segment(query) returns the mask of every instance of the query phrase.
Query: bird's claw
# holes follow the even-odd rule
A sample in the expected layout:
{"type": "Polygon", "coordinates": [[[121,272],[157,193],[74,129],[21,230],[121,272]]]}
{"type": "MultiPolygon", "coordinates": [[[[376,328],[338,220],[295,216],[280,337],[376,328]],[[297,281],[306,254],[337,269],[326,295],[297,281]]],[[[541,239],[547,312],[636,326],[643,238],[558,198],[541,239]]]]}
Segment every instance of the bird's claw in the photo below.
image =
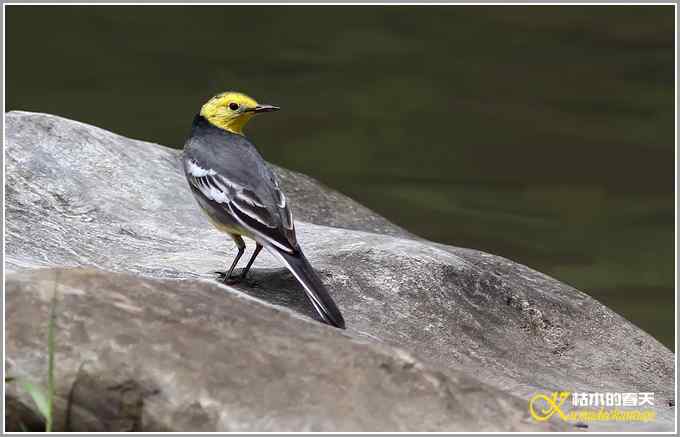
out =
{"type": "Polygon", "coordinates": [[[227,272],[221,271],[216,271],[213,273],[217,275],[217,280],[227,285],[233,285],[239,282],[243,279],[241,275],[228,277],[227,272]]]}

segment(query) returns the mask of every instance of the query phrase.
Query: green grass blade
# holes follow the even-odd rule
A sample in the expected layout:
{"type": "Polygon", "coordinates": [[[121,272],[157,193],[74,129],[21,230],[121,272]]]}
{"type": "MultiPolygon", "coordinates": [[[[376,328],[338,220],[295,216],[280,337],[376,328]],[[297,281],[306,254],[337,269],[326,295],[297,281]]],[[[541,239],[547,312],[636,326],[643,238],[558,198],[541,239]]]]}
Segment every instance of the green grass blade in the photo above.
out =
{"type": "Polygon", "coordinates": [[[49,405],[48,396],[45,390],[41,387],[24,378],[20,378],[16,380],[26,392],[30,395],[37,407],[39,412],[45,419],[47,422],[49,415],[49,405]]]}
{"type": "Polygon", "coordinates": [[[48,385],[47,408],[48,415],[46,417],[46,432],[51,432],[53,424],[53,401],[55,393],[54,378],[55,339],[56,323],[56,315],[58,278],[55,278],[55,283],[54,290],[51,302],[49,319],[48,334],[48,385]]]}
{"type": "Polygon", "coordinates": [[[40,414],[45,418],[46,424],[45,432],[51,432],[53,425],[53,402],[55,393],[54,374],[55,344],[56,318],[57,294],[57,278],[55,278],[55,283],[53,295],[51,301],[48,325],[48,385],[46,391],[40,386],[24,378],[18,378],[7,376],[4,383],[16,382],[30,395],[37,407],[40,414]]]}

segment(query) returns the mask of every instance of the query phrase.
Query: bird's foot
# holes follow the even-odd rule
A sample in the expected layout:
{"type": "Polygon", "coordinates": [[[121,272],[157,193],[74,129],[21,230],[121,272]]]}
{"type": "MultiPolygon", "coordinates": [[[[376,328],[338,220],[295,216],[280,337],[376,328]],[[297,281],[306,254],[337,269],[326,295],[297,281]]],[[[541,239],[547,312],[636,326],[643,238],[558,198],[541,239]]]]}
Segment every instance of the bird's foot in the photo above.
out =
{"type": "Polygon", "coordinates": [[[233,285],[239,282],[243,279],[241,275],[233,276],[227,276],[227,272],[223,271],[217,271],[213,272],[217,275],[217,280],[227,285],[233,285]]]}

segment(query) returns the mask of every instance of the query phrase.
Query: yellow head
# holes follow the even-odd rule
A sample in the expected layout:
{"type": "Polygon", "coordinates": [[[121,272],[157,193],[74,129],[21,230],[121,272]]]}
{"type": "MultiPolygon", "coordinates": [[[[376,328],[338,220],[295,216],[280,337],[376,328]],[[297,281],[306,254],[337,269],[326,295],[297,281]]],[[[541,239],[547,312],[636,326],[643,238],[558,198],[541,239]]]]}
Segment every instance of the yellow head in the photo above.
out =
{"type": "Polygon", "coordinates": [[[271,105],[258,104],[254,99],[244,94],[236,92],[225,92],[215,96],[205,103],[201,109],[200,114],[214,125],[220,128],[236,134],[243,134],[242,129],[247,122],[257,113],[275,111],[281,108],[271,105]]]}

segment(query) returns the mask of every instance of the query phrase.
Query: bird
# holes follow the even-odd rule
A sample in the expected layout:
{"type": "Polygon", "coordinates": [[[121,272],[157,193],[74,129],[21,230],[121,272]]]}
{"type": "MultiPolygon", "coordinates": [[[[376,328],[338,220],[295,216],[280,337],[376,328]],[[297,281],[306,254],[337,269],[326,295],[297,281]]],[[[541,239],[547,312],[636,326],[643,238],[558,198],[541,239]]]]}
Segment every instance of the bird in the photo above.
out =
{"type": "Polygon", "coordinates": [[[274,173],[255,146],[245,136],[242,129],[254,115],[280,110],[277,106],[259,103],[252,98],[240,92],[226,91],[209,99],[195,116],[182,153],[182,162],[186,178],[196,201],[217,230],[228,234],[236,244],[238,252],[226,272],[218,272],[218,278],[226,283],[233,283],[243,280],[263,247],[281,261],[301,284],[307,296],[323,322],[345,330],[345,321],[333,299],[305,256],[297,240],[291,207],[274,173]],[[243,236],[256,242],[254,253],[239,276],[234,276],[234,270],[246,247],[243,236]]]}

